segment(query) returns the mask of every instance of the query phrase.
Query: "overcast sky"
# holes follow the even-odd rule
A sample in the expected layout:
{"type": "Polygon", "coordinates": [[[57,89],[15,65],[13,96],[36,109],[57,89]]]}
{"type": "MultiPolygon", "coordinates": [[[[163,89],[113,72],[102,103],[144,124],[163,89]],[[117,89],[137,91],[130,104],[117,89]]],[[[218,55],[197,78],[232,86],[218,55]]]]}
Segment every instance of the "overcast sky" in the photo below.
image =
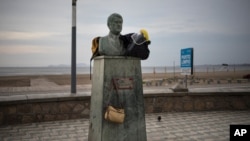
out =
{"type": "MultiPolygon", "coordinates": [[[[77,63],[82,63],[89,64],[89,60],[91,56],[91,42],[94,37],[107,35],[109,31],[106,24],[108,16],[115,12],[121,14],[124,20],[122,34],[137,32],[143,27],[148,30],[152,43],[149,47],[151,52],[147,60],[142,61],[142,66],[172,66],[174,61],[177,66],[180,61],[180,52],[181,48],[194,47],[194,61],[195,65],[206,64],[220,64],[224,63],[233,64],[250,63],[250,0],[128,0],[124,1],[118,0],[77,0],[77,63]]],[[[0,0],[0,67],[7,66],[42,66],[62,64],[71,64],[71,32],[72,0],[0,0]]]]}

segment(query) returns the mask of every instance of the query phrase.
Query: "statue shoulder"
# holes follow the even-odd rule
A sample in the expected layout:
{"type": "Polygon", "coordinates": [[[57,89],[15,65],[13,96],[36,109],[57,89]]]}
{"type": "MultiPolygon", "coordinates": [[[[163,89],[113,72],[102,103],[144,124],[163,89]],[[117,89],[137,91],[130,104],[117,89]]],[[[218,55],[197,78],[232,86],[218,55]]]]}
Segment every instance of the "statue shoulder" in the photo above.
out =
{"type": "Polygon", "coordinates": [[[99,38],[99,53],[102,55],[106,54],[105,53],[105,47],[108,43],[108,35],[104,36],[103,36],[99,38]]]}
{"type": "Polygon", "coordinates": [[[99,38],[99,46],[103,46],[104,45],[105,46],[107,44],[108,40],[108,35],[104,36],[103,36],[99,38]]]}
{"type": "Polygon", "coordinates": [[[108,35],[100,37],[100,40],[107,40],[108,39],[108,35]]]}

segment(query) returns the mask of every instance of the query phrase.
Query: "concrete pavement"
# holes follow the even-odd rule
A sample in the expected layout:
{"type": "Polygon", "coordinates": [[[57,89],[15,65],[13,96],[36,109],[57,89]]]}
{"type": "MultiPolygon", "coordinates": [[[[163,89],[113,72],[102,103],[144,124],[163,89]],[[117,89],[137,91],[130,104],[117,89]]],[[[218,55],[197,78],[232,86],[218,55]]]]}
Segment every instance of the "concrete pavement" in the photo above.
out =
{"type": "MultiPolygon", "coordinates": [[[[229,130],[230,124],[245,124],[250,125],[250,111],[208,111],[206,112],[178,112],[151,114],[146,114],[146,120],[147,140],[150,141],[216,141],[229,141],[229,130]],[[161,115],[162,120],[159,122],[156,118],[161,115]]],[[[87,141],[88,136],[89,120],[87,119],[79,119],[75,120],[70,120],[47,122],[27,124],[17,125],[4,126],[0,126],[0,141],[43,141],[47,140],[52,141],[87,141]]]]}

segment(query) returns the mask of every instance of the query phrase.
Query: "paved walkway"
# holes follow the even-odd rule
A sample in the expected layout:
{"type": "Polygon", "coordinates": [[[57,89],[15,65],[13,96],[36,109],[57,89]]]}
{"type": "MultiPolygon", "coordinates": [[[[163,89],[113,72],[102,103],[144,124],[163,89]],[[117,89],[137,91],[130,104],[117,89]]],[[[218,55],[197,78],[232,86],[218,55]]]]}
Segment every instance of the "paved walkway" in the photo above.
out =
{"type": "MultiPolygon", "coordinates": [[[[250,111],[210,111],[208,112],[178,112],[168,113],[150,114],[146,114],[146,123],[147,137],[148,141],[229,141],[229,124],[245,124],[250,125],[250,111]],[[157,120],[158,115],[162,117],[162,119],[159,123],[157,120]]],[[[87,141],[88,135],[89,119],[79,119],[77,120],[69,120],[48,122],[16,125],[4,126],[0,126],[0,141],[43,141],[47,140],[52,141],[87,141]]]]}

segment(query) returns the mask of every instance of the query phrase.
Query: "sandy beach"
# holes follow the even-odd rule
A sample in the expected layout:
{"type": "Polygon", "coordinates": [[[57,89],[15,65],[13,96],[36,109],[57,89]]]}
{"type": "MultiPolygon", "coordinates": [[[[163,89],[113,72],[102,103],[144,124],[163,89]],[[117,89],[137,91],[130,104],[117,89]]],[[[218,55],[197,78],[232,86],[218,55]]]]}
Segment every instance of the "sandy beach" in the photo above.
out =
{"type": "MultiPolygon", "coordinates": [[[[24,76],[0,76],[0,87],[28,87],[32,85],[32,81],[33,80],[44,80],[42,81],[37,81],[33,82],[33,83],[37,83],[34,85],[44,85],[47,81],[49,84],[49,82],[60,86],[61,85],[70,85],[71,81],[71,76],[69,75],[28,75],[24,76]]],[[[250,71],[235,71],[237,72],[229,71],[230,72],[225,71],[222,71],[218,72],[198,72],[191,76],[188,76],[189,79],[202,79],[206,80],[210,79],[221,80],[230,80],[242,79],[244,75],[249,74],[250,74],[250,71]]],[[[151,81],[158,80],[167,79],[171,80],[175,78],[176,80],[186,77],[178,73],[145,73],[141,76],[143,77],[143,81],[151,81]]],[[[91,84],[90,75],[88,74],[80,74],[82,75],[77,75],[77,85],[87,85],[91,84]]]]}

